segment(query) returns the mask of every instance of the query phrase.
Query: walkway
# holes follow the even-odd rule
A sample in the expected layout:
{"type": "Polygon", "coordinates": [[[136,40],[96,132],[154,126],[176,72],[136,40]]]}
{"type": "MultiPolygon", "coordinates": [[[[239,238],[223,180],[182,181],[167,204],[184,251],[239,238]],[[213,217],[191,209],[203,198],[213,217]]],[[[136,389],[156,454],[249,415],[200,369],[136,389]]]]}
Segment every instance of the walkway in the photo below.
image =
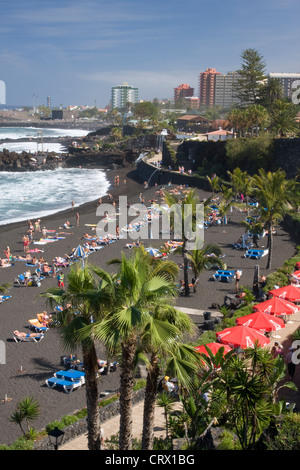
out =
{"type": "MultiPolygon", "coordinates": [[[[133,407],[133,438],[140,438],[142,433],[143,422],[143,411],[144,401],[142,401],[133,407]]],[[[163,408],[157,406],[155,411],[155,415],[154,436],[160,438],[158,437],[166,438],[165,425],[165,421],[163,408]]],[[[77,438],[68,442],[60,447],[59,450],[88,450],[87,439],[87,434],[83,434],[77,438]]],[[[105,439],[107,439],[111,436],[117,434],[119,427],[119,421],[120,417],[118,415],[113,418],[107,421],[102,424],[105,439]]],[[[173,409],[177,409],[181,406],[180,402],[175,402],[173,409]]]]}

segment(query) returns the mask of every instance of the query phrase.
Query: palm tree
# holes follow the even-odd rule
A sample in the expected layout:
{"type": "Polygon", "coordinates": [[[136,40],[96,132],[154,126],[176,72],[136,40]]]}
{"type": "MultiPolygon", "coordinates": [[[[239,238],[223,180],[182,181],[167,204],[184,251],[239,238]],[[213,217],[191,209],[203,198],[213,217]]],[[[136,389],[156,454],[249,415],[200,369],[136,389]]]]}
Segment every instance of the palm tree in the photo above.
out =
{"type": "Polygon", "coordinates": [[[219,396],[219,392],[224,393],[226,399],[225,404],[226,408],[225,413],[227,424],[234,429],[244,450],[252,449],[255,443],[257,438],[264,428],[268,426],[272,415],[273,407],[271,401],[269,386],[266,376],[271,369],[266,369],[262,366],[265,360],[255,351],[251,351],[251,356],[246,349],[244,357],[232,356],[224,362],[223,366],[215,381],[215,389],[212,395],[212,399],[219,396]],[[252,373],[254,368],[257,373],[252,373]]]}
{"type": "Polygon", "coordinates": [[[64,310],[60,314],[61,333],[64,346],[67,350],[74,351],[79,346],[81,346],[83,364],[85,375],[87,410],[88,444],[89,450],[99,450],[101,445],[98,397],[99,397],[97,380],[98,376],[97,355],[96,355],[94,339],[92,335],[87,336],[82,339],[79,333],[81,333],[87,325],[91,325],[96,319],[102,318],[111,302],[111,297],[106,295],[109,275],[103,276],[106,281],[105,286],[98,283],[93,276],[88,266],[83,269],[78,268],[72,270],[68,276],[68,285],[65,291],[56,287],[50,288],[45,292],[40,295],[48,300],[51,306],[56,305],[60,305],[64,306],[64,310]]]}
{"type": "Polygon", "coordinates": [[[275,101],[277,100],[281,100],[283,97],[283,91],[280,79],[269,77],[266,83],[262,86],[260,95],[261,97],[261,104],[267,108],[270,108],[275,101]]]}
{"type": "Polygon", "coordinates": [[[111,305],[111,309],[104,319],[91,325],[86,331],[89,336],[93,332],[94,337],[104,341],[108,348],[114,347],[120,343],[121,352],[120,401],[120,425],[119,444],[120,450],[130,450],[132,446],[132,399],[134,379],[134,374],[136,363],[136,355],[141,338],[145,331],[153,338],[153,342],[165,341],[166,343],[175,339],[178,334],[178,330],[167,322],[159,321],[150,315],[157,304],[163,305],[176,295],[176,286],[164,275],[149,275],[149,267],[140,254],[139,250],[135,250],[128,260],[123,254],[119,268],[118,273],[114,275],[114,300],[111,305]]]}
{"type": "Polygon", "coordinates": [[[40,407],[37,401],[31,396],[29,396],[17,403],[17,406],[15,411],[10,418],[10,421],[14,423],[19,425],[21,429],[24,436],[29,437],[30,428],[29,423],[34,420],[38,418],[40,413],[40,407]],[[27,427],[27,433],[23,427],[23,422],[25,422],[27,427]]]}
{"type": "MultiPolygon", "coordinates": [[[[189,296],[188,263],[188,243],[190,240],[191,233],[188,231],[190,230],[195,232],[197,221],[197,210],[200,206],[200,202],[195,190],[188,190],[183,197],[164,192],[164,201],[170,208],[175,207],[177,208],[176,212],[179,220],[174,222],[181,227],[176,226],[176,230],[182,231],[182,239],[183,243],[182,248],[183,263],[184,269],[184,281],[185,295],[189,296]]],[[[202,240],[199,241],[196,233],[196,243],[200,244],[202,240]]]]}
{"type": "Polygon", "coordinates": [[[192,251],[188,255],[189,262],[193,271],[196,283],[198,282],[200,273],[205,269],[209,269],[213,265],[217,265],[221,269],[224,265],[222,261],[219,257],[222,253],[221,248],[217,245],[212,244],[208,244],[201,249],[192,251]]]}
{"type": "Polygon", "coordinates": [[[298,110],[297,106],[294,105],[285,101],[276,100],[273,105],[271,111],[271,120],[270,127],[272,131],[274,131],[277,136],[282,138],[291,135],[296,135],[299,131],[299,125],[296,121],[296,117],[298,110]]]}
{"type": "Polygon", "coordinates": [[[158,305],[153,311],[152,315],[157,320],[169,323],[177,329],[177,335],[175,343],[172,341],[167,342],[163,341],[154,341],[152,336],[145,330],[143,337],[142,347],[144,352],[150,357],[147,363],[147,377],[145,394],[143,424],[142,445],[142,450],[148,450],[152,449],[155,405],[158,381],[160,372],[160,358],[164,357],[167,361],[166,368],[169,372],[176,376],[179,382],[189,388],[191,385],[191,377],[197,370],[196,355],[193,348],[191,349],[186,345],[180,344],[183,333],[194,333],[195,327],[188,315],[179,311],[171,306],[164,306],[158,305]]]}
{"type": "Polygon", "coordinates": [[[268,232],[268,249],[269,249],[267,265],[267,269],[271,268],[273,244],[273,230],[274,224],[283,219],[286,214],[290,212],[292,202],[299,202],[295,189],[296,181],[294,180],[286,180],[286,175],[284,171],[279,170],[273,173],[260,169],[258,174],[252,177],[253,191],[259,204],[259,212],[261,220],[263,221],[268,232]]]}
{"type": "Polygon", "coordinates": [[[249,121],[249,122],[251,129],[251,135],[253,135],[253,130],[255,126],[255,133],[257,137],[258,135],[258,129],[266,127],[269,122],[269,115],[267,110],[263,106],[256,104],[255,104],[248,107],[247,110],[249,121]]]}
{"type": "Polygon", "coordinates": [[[221,181],[220,177],[216,176],[215,176],[211,178],[207,175],[206,177],[210,185],[212,191],[212,195],[214,196],[216,192],[220,190],[221,181]]]}

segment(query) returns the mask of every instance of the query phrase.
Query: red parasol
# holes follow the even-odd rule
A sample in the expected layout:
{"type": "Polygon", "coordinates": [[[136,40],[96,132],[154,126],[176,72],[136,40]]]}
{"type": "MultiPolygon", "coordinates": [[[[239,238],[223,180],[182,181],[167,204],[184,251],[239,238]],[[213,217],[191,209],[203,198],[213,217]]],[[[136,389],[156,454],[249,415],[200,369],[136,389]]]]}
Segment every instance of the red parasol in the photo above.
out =
{"type": "Polygon", "coordinates": [[[247,326],[236,326],[234,327],[227,328],[220,332],[217,332],[216,335],[219,341],[232,347],[239,347],[243,349],[249,348],[253,348],[255,343],[257,342],[259,346],[263,347],[269,343],[270,339],[265,336],[254,328],[250,328],[247,326]]]}
{"type": "Polygon", "coordinates": [[[210,349],[211,353],[215,355],[222,346],[224,349],[224,355],[233,349],[227,345],[219,343],[213,342],[205,345],[201,345],[196,347],[195,349],[200,353],[204,353],[205,355],[209,356],[209,355],[205,347],[205,346],[210,349]]]}
{"type": "Polygon", "coordinates": [[[292,276],[297,279],[300,279],[300,270],[298,270],[294,271],[292,274],[291,272],[291,276],[292,276]]]}
{"type": "Polygon", "coordinates": [[[299,308],[294,304],[283,299],[276,297],[272,297],[272,298],[266,301],[259,304],[254,305],[253,308],[256,311],[262,311],[270,314],[277,315],[290,315],[298,312],[299,308]]]}
{"type": "Polygon", "coordinates": [[[247,326],[254,329],[264,331],[275,331],[286,327],[283,320],[267,313],[259,311],[253,313],[236,319],[236,325],[242,325],[247,326]]]}
{"type": "Polygon", "coordinates": [[[287,285],[287,286],[276,289],[269,291],[269,295],[270,294],[275,297],[278,297],[287,301],[294,302],[300,302],[300,288],[293,285],[287,285]]]}

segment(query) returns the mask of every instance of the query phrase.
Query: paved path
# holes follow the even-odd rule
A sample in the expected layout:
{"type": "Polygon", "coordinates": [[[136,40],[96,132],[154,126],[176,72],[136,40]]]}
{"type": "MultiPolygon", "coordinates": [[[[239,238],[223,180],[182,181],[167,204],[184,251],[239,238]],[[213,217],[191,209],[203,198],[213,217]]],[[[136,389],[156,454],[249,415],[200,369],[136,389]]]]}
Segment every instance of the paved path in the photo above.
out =
{"type": "MultiPolygon", "coordinates": [[[[142,401],[133,407],[133,438],[140,438],[142,433],[143,422],[143,411],[144,401],[142,401]]],[[[155,437],[166,437],[165,426],[165,420],[163,412],[163,409],[157,406],[155,412],[155,418],[154,433],[155,437]]],[[[68,442],[60,447],[59,450],[88,450],[87,441],[87,434],[85,433],[77,438],[68,442]]],[[[120,417],[118,415],[113,418],[109,420],[102,424],[105,439],[117,433],[119,429],[119,421],[120,417]]],[[[175,402],[173,408],[178,409],[182,405],[178,402],[175,402]]]]}

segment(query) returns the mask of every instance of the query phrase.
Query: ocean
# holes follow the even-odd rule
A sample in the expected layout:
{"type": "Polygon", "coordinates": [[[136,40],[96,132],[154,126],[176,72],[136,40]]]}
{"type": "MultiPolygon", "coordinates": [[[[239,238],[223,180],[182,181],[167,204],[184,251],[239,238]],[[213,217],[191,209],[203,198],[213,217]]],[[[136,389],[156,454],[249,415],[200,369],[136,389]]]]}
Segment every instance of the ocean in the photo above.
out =
{"type": "MultiPolygon", "coordinates": [[[[27,172],[0,172],[0,225],[39,218],[70,208],[72,201],[75,201],[75,207],[97,199],[107,194],[110,184],[107,179],[105,171],[99,169],[59,168],[54,170],[27,172]]],[[[33,139],[39,129],[33,128],[0,128],[0,147],[4,145],[5,149],[12,144],[18,144],[20,151],[25,150],[28,143],[23,141],[5,143],[1,142],[5,138],[17,139],[28,138],[31,134],[33,139]]],[[[47,137],[56,137],[69,136],[75,139],[87,134],[89,131],[77,129],[42,129],[44,142],[44,150],[55,144],[47,142],[47,137]]],[[[37,142],[32,142],[36,150],[37,142]]]]}
{"type": "Polygon", "coordinates": [[[9,150],[18,153],[25,151],[31,153],[35,153],[39,151],[46,151],[60,153],[65,153],[69,150],[60,143],[50,142],[49,138],[53,139],[63,137],[78,138],[83,137],[89,133],[89,130],[77,129],[59,129],[47,128],[25,127],[7,127],[1,128],[0,126],[0,152],[5,148],[9,150]],[[11,142],[2,142],[6,139],[11,139],[11,142]],[[22,139],[32,139],[29,141],[22,141],[22,139]]]}

